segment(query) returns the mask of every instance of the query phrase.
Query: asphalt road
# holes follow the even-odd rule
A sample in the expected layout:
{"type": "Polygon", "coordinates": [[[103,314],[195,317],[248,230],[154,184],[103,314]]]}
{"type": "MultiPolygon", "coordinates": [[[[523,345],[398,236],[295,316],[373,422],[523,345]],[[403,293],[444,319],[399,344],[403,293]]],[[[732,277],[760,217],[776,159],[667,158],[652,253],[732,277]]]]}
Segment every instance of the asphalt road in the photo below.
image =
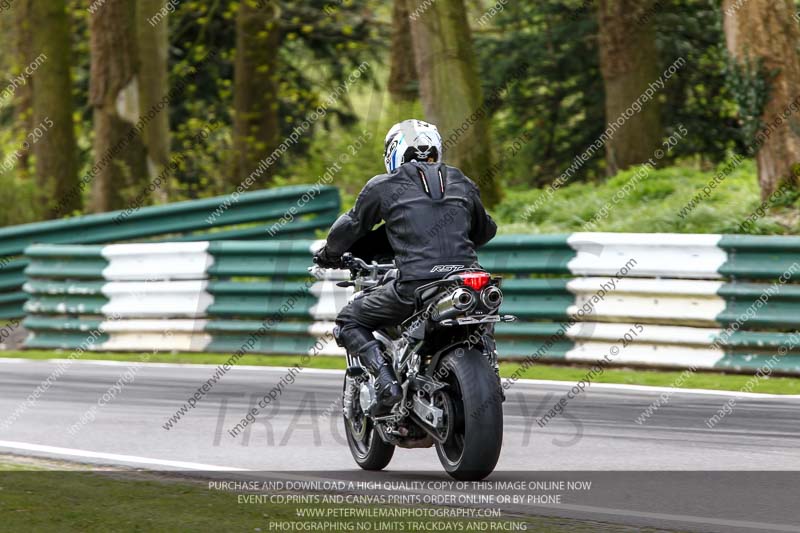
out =
{"type": "MultiPolygon", "coordinates": [[[[669,392],[669,400],[640,425],[635,420],[666,390],[594,384],[582,395],[570,400],[565,412],[542,427],[535,423],[573,384],[520,381],[506,393],[504,449],[492,480],[592,481],[592,490],[568,492],[560,503],[506,504],[507,512],[558,516],[684,531],[800,531],[800,429],[800,398],[707,392],[669,392]],[[707,421],[728,402],[730,412],[709,429],[707,421]]],[[[433,449],[398,450],[385,474],[364,473],[357,469],[346,446],[336,404],[341,388],[341,371],[304,370],[283,388],[277,400],[257,414],[256,421],[235,438],[229,431],[287,374],[286,369],[238,366],[222,377],[201,400],[167,431],[163,425],[216,370],[211,366],[146,364],[130,368],[128,363],[73,362],[32,405],[24,400],[59,367],[56,361],[0,360],[0,452],[165,470],[223,471],[214,475],[281,477],[281,472],[302,478],[399,479],[446,479],[433,449]],[[97,406],[105,393],[108,402],[97,406]]]]}

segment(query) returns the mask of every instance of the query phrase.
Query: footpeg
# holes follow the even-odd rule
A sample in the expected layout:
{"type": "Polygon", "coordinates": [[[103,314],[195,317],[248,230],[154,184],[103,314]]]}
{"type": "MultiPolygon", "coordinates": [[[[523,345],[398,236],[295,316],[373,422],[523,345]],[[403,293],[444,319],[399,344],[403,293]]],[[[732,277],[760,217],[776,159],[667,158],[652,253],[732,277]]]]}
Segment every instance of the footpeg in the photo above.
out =
{"type": "Polygon", "coordinates": [[[363,377],[366,373],[366,371],[363,367],[357,366],[349,366],[345,372],[346,376],[353,378],[363,377]]]}

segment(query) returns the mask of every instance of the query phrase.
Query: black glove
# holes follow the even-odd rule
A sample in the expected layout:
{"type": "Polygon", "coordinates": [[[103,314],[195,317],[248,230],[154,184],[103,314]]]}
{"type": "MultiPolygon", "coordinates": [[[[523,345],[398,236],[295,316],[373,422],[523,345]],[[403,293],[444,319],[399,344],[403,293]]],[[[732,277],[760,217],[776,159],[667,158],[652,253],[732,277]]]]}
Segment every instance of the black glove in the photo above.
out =
{"type": "Polygon", "coordinates": [[[322,268],[341,268],[341,256],[335,257],[329,254],[326,247],[324,247],[318,251],[314,254],[313,261],[315,264],[322,268]]]}

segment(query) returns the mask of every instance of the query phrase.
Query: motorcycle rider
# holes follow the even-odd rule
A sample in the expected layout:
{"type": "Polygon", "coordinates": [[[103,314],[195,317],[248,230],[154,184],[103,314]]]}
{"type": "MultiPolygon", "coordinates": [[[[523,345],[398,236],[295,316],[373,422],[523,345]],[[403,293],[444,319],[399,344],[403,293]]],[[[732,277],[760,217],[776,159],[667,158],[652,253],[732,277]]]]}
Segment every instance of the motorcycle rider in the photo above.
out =
{"type": "Polygon", "coordinates": [[[372,334],[374,330],[398,325],[414,313],[414,289],[457,270],[477,265],[476,249],[491,240],[496,234],[496,224],[483,208],[478,187],[458,169],[442,162],[442,140],[436,126],[419,120],[409,119],[394,125],[385,137],[384,157],[387,173],[373,177],[363,188],[351,210],[339,217],[330,229],[325,246],[315,254],[314,262],[324,268],[340,268],[341,255],[383,219],[399,273],[398,278],[365,293],[345,306],[337,317],[336,339],[351,354],[355,354],[375,378],[375,389],[380,410],[386,412],[403,397],[392,368],[372,334]]]}

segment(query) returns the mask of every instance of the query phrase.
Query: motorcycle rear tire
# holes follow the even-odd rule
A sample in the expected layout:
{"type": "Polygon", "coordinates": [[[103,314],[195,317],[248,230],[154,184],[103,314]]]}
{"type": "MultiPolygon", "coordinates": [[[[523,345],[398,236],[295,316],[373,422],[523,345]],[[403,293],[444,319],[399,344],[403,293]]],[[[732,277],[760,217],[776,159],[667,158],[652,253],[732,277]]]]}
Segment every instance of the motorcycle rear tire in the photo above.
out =
{"type": "Polygon", "coordinates": [[[484,355],[476,349],[468,349],[461,351],[457,349],[442,358],[440,369],[449,368],[443,381],[449,383],[446,392],[450,400],[449,408],[452,424],[446,441],[435,445],[441,464],[450,476],[458,480],[475,481],[483,479],[493,471],[498,461],[502,447],[503,427],[502,393],[499,379],[484,355]]]}

